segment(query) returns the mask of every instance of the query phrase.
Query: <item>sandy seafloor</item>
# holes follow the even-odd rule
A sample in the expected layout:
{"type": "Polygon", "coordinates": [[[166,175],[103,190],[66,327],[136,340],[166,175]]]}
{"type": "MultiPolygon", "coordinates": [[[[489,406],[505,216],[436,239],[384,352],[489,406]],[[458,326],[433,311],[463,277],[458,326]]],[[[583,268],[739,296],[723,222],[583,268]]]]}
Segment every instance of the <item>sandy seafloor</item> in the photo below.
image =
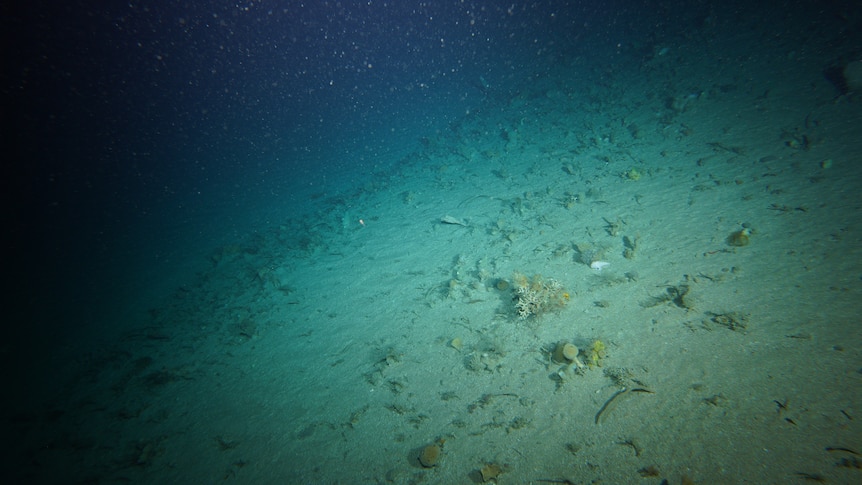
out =
{"type": "Polygon", "coordinates": [[[859,483],[862,451],[862,331],[862,231],[860,187],[862,98],[837,94],[822,75],[821,46],[762,36],[753,30],[746,36],[684,39],[635,66],[583,58],[560,59],[548,74],[524,83],[516,94],[489,93],[485,103],[441,133],[429,135],[420,149],[362,186],[330,188],[315,195],[315,210],[279,220],[214,251],[196,255],[201,271],[184,279],[173,294],[132,317],[137,328],[75,356],[62,377],[63,402],[49,398],[35,412],[57,415],[23,431],[23,461],[33,482],[52,481],[58,470],[73,483],[478,483],[486,463],[501,466],[496,483],[804,483],[859,483]],[[564,308],[522,321],[514,313],[512,289],[497,289],[517,272],[559,280],[570,296],[564,308]],[[562,366],[549,360],[549,349],[563,339],[585,348],[597,338],[608,345],[598,367],[557,375],[562,366]],[[442,443],[437,465],[426,469],[416,459],[424,446],[442,443]],[[750,245],[733,248],[726,239],[744,226],[751,228],[750,245]],[[623,395],[595,422],[605,402],[624,387],[651,390],[623,395]],[[609,263],[602,271],[591,270],[584,252],[609,263]],[[465,226],[440,223],[446,215],[464,220],[465,226]],[[682,289],[688,292],[676,302],[663,296],[682,289]]]}

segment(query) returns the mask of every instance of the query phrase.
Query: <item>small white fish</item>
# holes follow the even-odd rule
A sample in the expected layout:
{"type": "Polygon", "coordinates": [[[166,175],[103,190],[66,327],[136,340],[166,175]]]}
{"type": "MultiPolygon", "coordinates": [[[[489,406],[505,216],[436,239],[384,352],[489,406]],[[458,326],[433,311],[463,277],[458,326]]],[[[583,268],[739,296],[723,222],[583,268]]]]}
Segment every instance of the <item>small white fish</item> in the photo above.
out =
{"type": "Polygon", "coordinates": [[[610,265],[610,263],[609,262],[601,261],[595,261],[590,264],[591,269],[598,271],[600,271],[604,268],[610,265]]]}

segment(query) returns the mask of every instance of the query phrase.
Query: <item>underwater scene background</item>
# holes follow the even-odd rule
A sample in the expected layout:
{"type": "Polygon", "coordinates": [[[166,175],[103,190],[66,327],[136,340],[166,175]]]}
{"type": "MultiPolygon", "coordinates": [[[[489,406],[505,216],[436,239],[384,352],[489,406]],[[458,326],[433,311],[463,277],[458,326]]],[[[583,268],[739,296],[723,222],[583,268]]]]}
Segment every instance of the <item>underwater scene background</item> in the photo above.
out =
{"type": "Polygon", "coordinates": [[[858,483],[862,478],[862,302],[862,11],[856,2],[553,2],[450,2],[176,2],[148,3],[31,2],[3,7],[7,57],[3,72],[6,238],[3,361],[7,376],[3,413],[6,473],[17,483],[804,483],[858,483]]]}

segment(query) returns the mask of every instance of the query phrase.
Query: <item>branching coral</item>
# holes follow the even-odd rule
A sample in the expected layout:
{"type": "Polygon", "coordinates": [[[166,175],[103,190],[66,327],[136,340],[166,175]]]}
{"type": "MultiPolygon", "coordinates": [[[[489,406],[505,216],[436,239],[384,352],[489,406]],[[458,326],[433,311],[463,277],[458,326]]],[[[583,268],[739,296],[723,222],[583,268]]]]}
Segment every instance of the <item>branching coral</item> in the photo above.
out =
{"type": "Polygon", "coordinates": [[[551,279],[545,280],[539,275],[535,275],[531,279],[517,272],[513,277],[515,297],[515,310],[520,319],[535,317],[550,310],[561,308],[568,301],[569,295],[558,281],[551,279]]]}

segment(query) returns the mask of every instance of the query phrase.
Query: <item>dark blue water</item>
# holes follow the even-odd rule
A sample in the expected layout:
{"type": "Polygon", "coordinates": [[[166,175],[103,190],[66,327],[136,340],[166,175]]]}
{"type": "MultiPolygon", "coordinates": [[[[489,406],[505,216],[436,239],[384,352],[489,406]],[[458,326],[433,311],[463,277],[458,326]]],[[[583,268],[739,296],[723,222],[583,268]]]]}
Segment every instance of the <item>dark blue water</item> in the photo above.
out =
{"type": "Polygon", "coordinates": [[[686,23],[709,14],[706,7],[674,13],[675,22],[665,19],[670,7],[643,10],[620,1],[619,5],[537,3],[503,6],[454,2],[432,3],[237,3],[226,5],[195,2],[154,6],[125,4],[95,9],[82,2],[62,6],[38,2],[9,7],[7,37],[15,46],[8,55],[6,83],[7,143],[14,175],[8,178],[10,251],[28,254],[14,263],[24,275],[14,282],[17,318],[37,319],[62,331],[89,324],[136,293],[149,291],[136,283],[140,274],[163,282],[190,252],[212,248],[274,217],[313,210],[308,197],[374,178],[471,110],[512,95],[521,82],[543,76],[561,59],[585,54],[611,63],[621,57],[638,58],[638,36],[677,36],[686,23]]]}

